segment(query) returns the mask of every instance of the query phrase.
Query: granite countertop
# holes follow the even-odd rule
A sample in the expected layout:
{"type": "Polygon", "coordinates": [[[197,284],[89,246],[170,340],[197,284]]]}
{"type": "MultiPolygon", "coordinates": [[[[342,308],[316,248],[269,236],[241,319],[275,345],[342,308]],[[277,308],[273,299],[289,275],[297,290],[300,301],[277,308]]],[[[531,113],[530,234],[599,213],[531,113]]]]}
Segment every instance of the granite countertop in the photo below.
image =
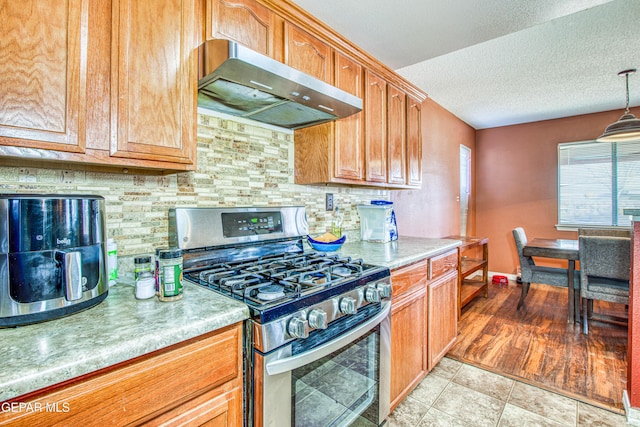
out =
{"type": "Polygon", "coordinates": [[[376,265],[385,266],[392,270],[426,258],[429,258],[457,247],[461,245],[461,241],[450,239],[404,237],[402,236],[396,241],[384,243],[362,242],[364,241],[351,242],[347,241],[342,247],[339,252],[354,258],[361,258],[367,263],[376,265]]]}
{"type": "MultiPolygon", "coordinates": [[[[132,280],[124,281],[110,288],[108,297],[95,307],[59,319],[21,327],[0,329],[0,339],[3,344],[3,362],[0,368],[0,402],[104,368],[172,345],[249,318],[248,308],[242,303],[187,282],[183,300],[171,302],[160,302],[156,297],[146,300],[135,300],[132,280]]],[[[362,258],[365,262],[394,269],[454,249],[462,243],[458,240],[444,239],[402,237],[397,241],[386,243],[346,242],[339,252],[354,258],[362,258]]]]}
{"type": "Polygon", "coordinates": [[[0,369],[0,402],[134,358],[246,319],[249,315],[247,307],[242,303],[189,283],[185,283],[183,300],[161,303],[156,297],[146,300],[135,300],[133,283],[129,282],[112,286],[106,299],[96,306],[63,318],[21,327],[0,329],[3,359],[0,369]]]}

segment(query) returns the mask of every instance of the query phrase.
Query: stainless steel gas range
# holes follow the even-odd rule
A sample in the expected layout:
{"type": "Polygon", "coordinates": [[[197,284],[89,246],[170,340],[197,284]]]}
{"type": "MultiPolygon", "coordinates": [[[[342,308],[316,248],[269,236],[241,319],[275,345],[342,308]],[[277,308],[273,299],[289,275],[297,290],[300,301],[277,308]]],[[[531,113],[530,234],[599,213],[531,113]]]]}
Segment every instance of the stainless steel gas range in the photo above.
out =
{"type": "Polygon", "coordinates": [[[184,250],[184,268],[186,280],[246,303],[251,315],[245,326],[245,423],[249,426],[378,426],[384,423],[389,411],[390,359],[390,318],[391,286],[389,269],[368,264],[341,254],[306,251],[303,243],[308,231],[304,207],[242,208],[175,208],[170,211],[170,242],[184,250]]]}

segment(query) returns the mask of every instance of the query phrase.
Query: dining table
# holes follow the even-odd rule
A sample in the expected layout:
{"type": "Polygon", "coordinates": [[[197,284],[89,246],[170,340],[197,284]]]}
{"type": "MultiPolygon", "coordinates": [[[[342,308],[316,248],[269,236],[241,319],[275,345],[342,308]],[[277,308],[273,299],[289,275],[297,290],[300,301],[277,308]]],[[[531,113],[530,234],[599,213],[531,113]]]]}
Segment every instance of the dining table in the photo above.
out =
{"type": "Polygon", "coordinates": [[[523,255],[529,256],[567,260],[568,262],[567,272],[568,278],[568,323],[574,324],[579,318],[580,308],[580,291],[576,292],[573,285],[575,272],[575,263],[579,258],[579,247],[578,240],[566,239],[557,239],[535,238],[527,242],[523,249],[523,255]]]}

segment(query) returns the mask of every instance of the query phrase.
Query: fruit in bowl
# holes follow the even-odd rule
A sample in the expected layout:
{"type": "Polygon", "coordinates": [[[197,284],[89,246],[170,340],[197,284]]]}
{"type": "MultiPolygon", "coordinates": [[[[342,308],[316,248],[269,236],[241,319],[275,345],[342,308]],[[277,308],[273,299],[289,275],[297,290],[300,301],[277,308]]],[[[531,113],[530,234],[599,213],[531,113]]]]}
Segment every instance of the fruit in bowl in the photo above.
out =
{"type": "Polygon", "coordinates": [[[310,236],[308,236],[308,242],[312,248],[318,251],[327,252],[331,252],[339,250],[345,241],[347,236],[338,237],[328,232],[320,236],[313,238],[310,236]]]}

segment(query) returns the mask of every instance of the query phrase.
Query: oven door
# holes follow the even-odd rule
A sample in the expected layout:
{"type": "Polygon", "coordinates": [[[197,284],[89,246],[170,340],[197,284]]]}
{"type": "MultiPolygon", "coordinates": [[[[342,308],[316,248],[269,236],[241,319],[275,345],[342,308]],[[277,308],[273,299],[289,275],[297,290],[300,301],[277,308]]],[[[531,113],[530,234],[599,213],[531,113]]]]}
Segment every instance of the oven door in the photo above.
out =
{"type": "Polygon", "coordinates": [[[360,426],[380,426],[389,415],[390,397],[390,301],[385,301],[355,325],[350,325],[346,331],[339,331],[345,328],[344,324],[331,325],[325,331],[316,331],[325,338],[311,336],[306,340],[300,340],[266,355],[254,352],[254,404],[253,425],[258,426],[348,426],[354,424],[360,426]]]}

